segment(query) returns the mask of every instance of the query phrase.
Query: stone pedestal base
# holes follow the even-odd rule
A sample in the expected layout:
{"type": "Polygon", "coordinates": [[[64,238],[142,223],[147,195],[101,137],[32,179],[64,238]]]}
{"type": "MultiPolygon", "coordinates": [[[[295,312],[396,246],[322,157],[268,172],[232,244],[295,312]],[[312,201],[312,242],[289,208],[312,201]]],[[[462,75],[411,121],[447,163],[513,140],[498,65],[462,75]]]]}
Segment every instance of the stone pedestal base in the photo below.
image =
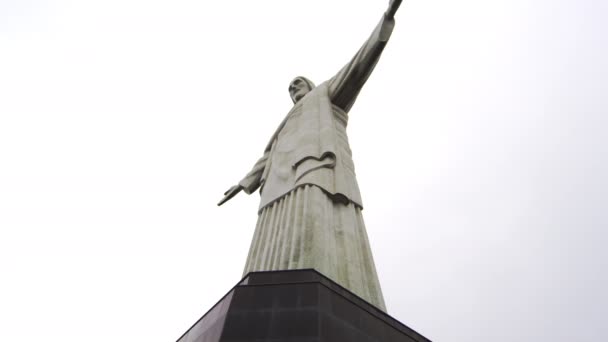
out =
{"type": "Polygon", "coordinates": [[[247,341],[264,342],[382,342],[405,341],[428,342],[429,340],[314,270],[309,269],[250,273],[240,282],[184,334],[179,338],[177,342],[243,342],[247,341]]]}

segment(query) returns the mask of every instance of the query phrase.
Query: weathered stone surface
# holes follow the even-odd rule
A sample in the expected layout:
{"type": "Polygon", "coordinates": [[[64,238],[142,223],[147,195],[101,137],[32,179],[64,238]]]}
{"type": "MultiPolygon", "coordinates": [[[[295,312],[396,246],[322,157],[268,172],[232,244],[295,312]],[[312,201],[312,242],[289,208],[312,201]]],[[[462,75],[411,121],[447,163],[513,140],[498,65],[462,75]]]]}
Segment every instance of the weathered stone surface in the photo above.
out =
{"type": "Polygon", "coordinates": [[[270,139],[262,156],[247,175],[236,185],[230,188],[218,205],[222,204],[240,192],[252,193],[260,189],[261,198],[258,221],[244,272],[271,270],[306,268],[316,269],[381,309],[385,307],[361,213],[363,205],[356,178],[352,156],[346,132],[348,113],[379,59],[389,39],[394,26],[394,15],[400,4],[401,0],[392,0],[387,10],[369,38],[350,61],[337,74],[318,86],[304,77],[297,77],[291,82],[289,89],[294,105],[270,139]]]}
{"type": "Polygon", "coordinates": [[[346,205],[332,201],[319,187],[309,185],[296,189],[273,205],[262,210],[254,235],[244,274],[254,271],[281,270],[313,268],[340,284],[380,309],[386,311],[360,207],[351,203],[346,205]]]}

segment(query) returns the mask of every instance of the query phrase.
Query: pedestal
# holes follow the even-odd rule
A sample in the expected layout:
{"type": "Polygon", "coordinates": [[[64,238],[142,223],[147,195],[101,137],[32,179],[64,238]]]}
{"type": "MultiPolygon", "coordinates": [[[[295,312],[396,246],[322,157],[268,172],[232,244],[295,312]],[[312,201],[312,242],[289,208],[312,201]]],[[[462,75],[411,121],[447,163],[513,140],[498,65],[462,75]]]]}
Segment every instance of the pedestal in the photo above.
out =
{"type": "Polygon", "coordinates": [[[177,342],[243,342],[247,341],[264,342],[386,342],[408,341],[425,342],[429,340],[316,271],[311,269],[264,272],[251,272],[241,281],[185,333],[179,338],[177,342]]]}

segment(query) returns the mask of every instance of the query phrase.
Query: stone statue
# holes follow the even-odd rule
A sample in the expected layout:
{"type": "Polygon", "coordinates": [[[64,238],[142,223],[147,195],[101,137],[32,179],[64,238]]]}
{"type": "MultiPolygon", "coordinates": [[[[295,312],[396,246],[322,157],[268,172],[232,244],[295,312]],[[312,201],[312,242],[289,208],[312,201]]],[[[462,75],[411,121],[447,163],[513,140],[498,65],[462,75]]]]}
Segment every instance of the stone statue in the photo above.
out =
{"type": "Polygon", "coordinates": [[[248,194],[260,189],[261,199],[257,224],[244,272],[257,271],[314,268],[382,310],[386,311],[361,212],[362,203],[346,132],[348,113],[361,89],[373,70],[394,28],[394,16],[402,1],[392,0],[377,27],[350,62],[329,80],[317,86],[305,77],[296,77],[288,86],[294,105],[270,139],[262,156],[247,175],[236,185],[230,188],[218,205],[222,205],[242,190],[248,194]]]}

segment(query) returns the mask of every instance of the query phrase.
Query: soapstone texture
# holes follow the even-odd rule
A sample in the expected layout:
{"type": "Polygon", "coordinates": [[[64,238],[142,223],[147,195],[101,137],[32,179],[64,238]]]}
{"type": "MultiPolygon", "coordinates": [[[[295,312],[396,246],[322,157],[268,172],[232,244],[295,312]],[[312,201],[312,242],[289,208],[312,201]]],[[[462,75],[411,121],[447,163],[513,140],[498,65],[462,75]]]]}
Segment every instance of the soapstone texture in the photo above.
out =
{"type": "Polygon", "coordinates": [[[258,221],[244,272],[313,268],[383,310],[385,306],[375,268],[361,212],[363,205],[356,178],[352,156],[346,132],[348,114],[358,95],[374,68],[394,28],[394,15],[401,1],[391,1],[388,9],[369,38],[351,60],[333,77],[317,86],[304,77],[298,77],[291,82],[289,89],[294,105],[270,139],[262,156],[247,175],[236,185],[229,189],[218,205],[222,204],[241,191],[251,194],[260,188],[261,197],[258,221]]]}
{"type": "Polygon", "coordinates": [[[385,311],[385,306],[360,208],[352,203],[346,205],[332,201],[318,186],[306,185],[297,188],[271,206],[264,208],[259,217],[246,265],[244,274],[255,271],[269,271],[313,268],[367,301],[371,304],[385,311]]]}

